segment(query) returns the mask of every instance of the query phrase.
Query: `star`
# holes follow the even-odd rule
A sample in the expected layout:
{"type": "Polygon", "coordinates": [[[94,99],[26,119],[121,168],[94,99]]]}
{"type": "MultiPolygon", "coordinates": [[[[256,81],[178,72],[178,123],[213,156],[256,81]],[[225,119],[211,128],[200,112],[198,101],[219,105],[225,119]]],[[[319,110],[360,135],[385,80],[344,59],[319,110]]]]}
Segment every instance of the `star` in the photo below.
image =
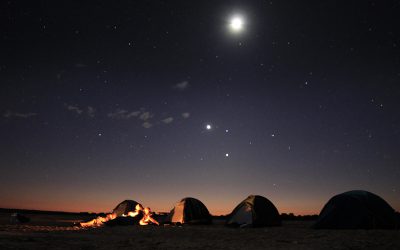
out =
{"type": "Polygon", "coordinates": [[[207,130],[211,130],[212,128],[213,127],[209,124],[207,124],[206,127],[207,130]]]}
{"type": "Polygon", "coordinates": [[[227,153],[226,152],[225,157],[229,157],[229,153],[227,153]]]}

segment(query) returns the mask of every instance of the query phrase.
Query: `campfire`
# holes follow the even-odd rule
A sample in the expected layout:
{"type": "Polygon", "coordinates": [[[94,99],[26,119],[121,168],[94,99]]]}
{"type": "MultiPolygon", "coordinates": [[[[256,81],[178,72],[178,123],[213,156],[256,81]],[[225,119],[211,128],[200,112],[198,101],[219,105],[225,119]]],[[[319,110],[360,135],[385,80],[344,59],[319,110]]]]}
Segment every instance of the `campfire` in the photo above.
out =
{"type": "Polygon", "coordinates": [[[150,208],[148,207],[143,208],[142,204],[137,204],[134,211],[130,211],[126,214],[122,214],[121,216],[117,216],[115,212],[107,214],[105,217],[101,216],[98,217],[90,221],[80,223],[81,228],[82,227],[99,227],[104,225],[108,222],[119,219],[123,219],[124,217],[128,217],[138,219],[131,222],[135,225],[138,220],[138,224],[143,226],[148,225],[159,225],[159,222],[153,218],[152,217],[152,213],[150,208]]]}

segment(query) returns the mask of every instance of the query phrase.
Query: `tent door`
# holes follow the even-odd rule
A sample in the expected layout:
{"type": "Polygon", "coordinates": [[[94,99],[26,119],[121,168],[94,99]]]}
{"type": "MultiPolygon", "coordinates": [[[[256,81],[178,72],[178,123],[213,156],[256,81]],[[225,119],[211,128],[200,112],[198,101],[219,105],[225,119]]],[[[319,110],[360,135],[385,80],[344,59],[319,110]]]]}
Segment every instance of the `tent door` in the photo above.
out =
{"type": "Polygon", "coordinates": [[[181,202],[177,204],[176,204],[174,209],[174,213],[172,217],[171,222],[176,223],[183,223],[183,216],[184,208],[184,204],[185,203],[181,202]]]}
{"type": "Polygon", "coordinates": [[[242,206],[231,219],[230,222],[232,223],[236,223],[241,225],[244,224],[252,224],[252,210],[250,206],[242,206]]]}

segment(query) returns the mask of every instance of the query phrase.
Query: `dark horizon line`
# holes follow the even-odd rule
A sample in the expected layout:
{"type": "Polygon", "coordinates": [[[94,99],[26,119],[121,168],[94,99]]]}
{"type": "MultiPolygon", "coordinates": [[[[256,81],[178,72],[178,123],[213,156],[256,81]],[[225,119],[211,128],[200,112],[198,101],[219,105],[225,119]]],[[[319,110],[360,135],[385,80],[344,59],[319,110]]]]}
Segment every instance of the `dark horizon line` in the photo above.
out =
{"type": "MultiPolygon", "coordinates": [[[[82,212],[84,211],[78,212],[59,211],[43,210],[30,209],[14,208],[4,208],[0,207],[0,213],[20,213],[41,214],[45,214],[62,215],[60,214],[69,215],[96,215],[107,214],[107,212],[82,212]]],[[[293,217],[301,218],[304,217],[311,217],[318,216],[318,214],[311,214],[303,215],[291,213],[280,213],[280,216],[293,217]]],[[[222,215],[214,215],[210,214],[214,217],[224,217],[229,215],[230,213],[222,215]]],[[[160,214],[167,214],[170,212],[162,212],[158,211],[155,213],[160,214]]]]}

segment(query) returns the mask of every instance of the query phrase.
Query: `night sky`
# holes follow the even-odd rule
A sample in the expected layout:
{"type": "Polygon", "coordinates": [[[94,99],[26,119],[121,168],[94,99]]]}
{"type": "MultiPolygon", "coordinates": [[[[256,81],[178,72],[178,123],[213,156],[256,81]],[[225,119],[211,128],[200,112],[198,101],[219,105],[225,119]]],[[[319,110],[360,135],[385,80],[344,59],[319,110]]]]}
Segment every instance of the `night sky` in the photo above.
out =
{"type": "Polygon", "coordinates": [[[260,194],[271,200],[280,211],[301,214],[317,213],[332,195],[354,189],[364,189],[379,195],[400,211],[400,16],[400,1],[182,1],[43,1],[0,1],[0,207],[71,211],[109,211],[123,199],[133,199],[157,211],[169,211],[177,200],[189,196],[201,199],[213,214],[227,214],[249,194],[260,194]],[[234,18],[240,21],[232,27],[234,18]]]}

